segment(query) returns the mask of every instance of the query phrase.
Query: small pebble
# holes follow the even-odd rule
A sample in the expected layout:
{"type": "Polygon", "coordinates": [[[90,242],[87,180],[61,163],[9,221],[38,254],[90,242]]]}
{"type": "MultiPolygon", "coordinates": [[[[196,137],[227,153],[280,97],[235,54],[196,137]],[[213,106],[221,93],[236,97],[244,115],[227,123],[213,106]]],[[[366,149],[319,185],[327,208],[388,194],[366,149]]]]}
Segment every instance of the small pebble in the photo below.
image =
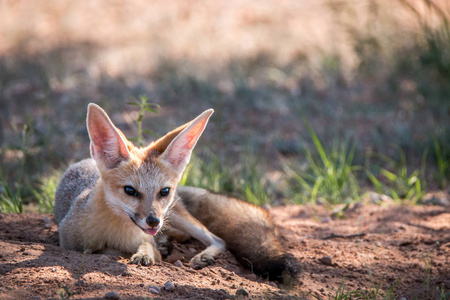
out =
{"type": "Polygon", "coordinates": [[[168,281],[164,283],[164,289],[169,291],[170,290],[174,289],[174,284],[170,281],[168,281]]]}
{"type": "Polygon", "coordinates": [[[422,202],[426,205],[434,205],[448,207],[450,206],[450,200],[447,198],[443,198],[433,197],[430,199],[425,200],[422,202]]]}
{"type": "Polygon", "coordinates": [[[25,247],[21,246],[23,247],[20,247],[19,251],[22,252],[24,252],[25,251],[25,247]]]}
{"type": "Polygon", "coordinates": [[[250,294],[243,288],[239,288],[238,290],[237,288],[236,295],[248,296],[250,294]]]}
{"type": "Polygon", "coordinates": [[[144,283],[140,283],[139,285],[140,287],[144,287],[145,286],[144,283]]]}
{"type": "Polygon", "coordinates": [[[318,260],[320,261],[320,262],[325,265],[330,266],[332,265],[332,260],[330,256],[324,256],[318,260]]]}
{"type": "Polygon", "coordinates": [[[183,263],[179,260],[178,260],[173,264],[176,266],[181,268],[184,267],[183,263]]]}
{"type": "Polygon", "coordinates": [[[56,272],[56,268],[52,268],[51,272],[52,270],[52,272],[56,272]]]}
{"type": "Polygon", "coordinates": [[[375,246],[380,247],[381,245],[381,243],[377,241],[376,243],[375,241],[375,246]]]}
{"type": "Polygon", "coordinates": [[[402,297],[398,300],[408,300],[404,297],[402,297]]]}
{"type": "Polygon", "coordinates": [[[149,292],[153,294],[160,294],[161,290],[159,286],[150,286],[149,288],[149,292]]]}
{"type": "Polygon", "coordinates": [[[271,209],[271,205],[267,204],[265,204],[260,207],[263,208],[265,210],[270,210],[271,209]]]}
{"type": "Polygon", "coordinates": [[[107,263],[111,262],[111,258],[109,256],[105,255],[101,255],[99,258],[99,261],[103,263],[107,263]]]}
{"type": "Polygon", "coordinates": [[[120,299],[120,297],[118,293],[114,291],[110,291],[110,292],[105,293],[104,298],[107,299],[120,299]]]}
{"type": "Polygon", "coordinates": [[[193,248],[189,248],[188,250],[192,253],[196,253],[197,251],[197,250],[193,248]]]}
{"type": "Polygon", "coordinates": [[[277,288],[279,287],[275,284],[277,283],[271,282],[269,282],[269,285],[275,288],[277,288]]]}

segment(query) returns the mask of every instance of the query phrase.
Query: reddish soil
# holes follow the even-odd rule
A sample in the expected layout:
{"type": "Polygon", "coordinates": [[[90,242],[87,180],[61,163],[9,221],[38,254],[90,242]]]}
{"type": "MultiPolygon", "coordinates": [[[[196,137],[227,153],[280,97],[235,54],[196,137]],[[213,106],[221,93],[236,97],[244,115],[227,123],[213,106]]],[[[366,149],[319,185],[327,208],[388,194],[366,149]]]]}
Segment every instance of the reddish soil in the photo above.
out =
{"type": "Polygon", "coordinates": [[[121,299],[138,298],[217,299],[246,298],[235,294],[241,288],[245,289],[251,298],[300,299],[328,299],[329,295],[335,295],[343,283],[347,291],[360,290],[366,291],[375,290],[379,283],[383,295],[394,285],[393,292],[398,298],[415,299],[436,299],[440,293],[450,293],[450,208],[433,206],[392,206],[356,205],[344,213],[343,218],[334,219],[333,212],[322,207],[290,206],[270,208],[270,212],[280,230],[281,238],[291,253],[301,262],[303,269],[294,287],[279,287],[279,283],[269,283],[242,268],[230,253],[225,253],[211,266],[201,270],[194,270],[188,267],[189,259],[203,247],[196,241],[175,245],[173,254],[160,264],[148,267],[127,264],[127,258],[83,253],[61,249],[58,245],[57,227],[52,221],[52,215],[28,214],[0,214],[0,299],[86,298],[102,298],[109,292],[114,291],[121,299]],[[161,288],[160,294],[152,294],[149,289],[153,285],[161,288]],[[175,286],[166,291],[163,284],[170,280],[175,286]]]}

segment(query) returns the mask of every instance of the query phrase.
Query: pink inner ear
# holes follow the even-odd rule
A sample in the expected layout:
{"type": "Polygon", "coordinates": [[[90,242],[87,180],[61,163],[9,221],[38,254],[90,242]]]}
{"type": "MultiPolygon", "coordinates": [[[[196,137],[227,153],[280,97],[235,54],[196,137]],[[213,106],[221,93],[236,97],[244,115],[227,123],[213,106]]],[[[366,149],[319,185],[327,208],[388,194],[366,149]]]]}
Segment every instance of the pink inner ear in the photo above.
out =
{"type": "Polygon", "coordinates": [[[115,131],[115,127],[110,122],[108,118],[102,115],[99,115],[93,112],[90,117],[88,125],[91,139],[91,152],[92,156],[101,159],[107,166],[111,167],[115,165],[123,159],[129,157],[126,144],[122,140],[119,133],[115,131]]]}
{"type": "Polygon", "coordinates": [[[194,147],[207,121],[207,117],[205,119],[199,122],[188,130],[187,132],[181,134],[177,140],[175,140],[168,150],[167,148],[168,154],[167,159],[170,164],[175,167],[179,166],[183,163],[187,164],[187,160],[189,159],[191,151],[194,147]]]}
{"type": "Polygon", "coordinates": [[[102,152],[104,151],[107,146],[109,141],[114,138],[114,134],[103,124],[97,120],[95,120],[93,131],[91,137],[96,148],[102,152]]]}
{"type": "Polygon", "coordinates": [[[195,146],[196,142],[204,127],[207,120],[207,118],[204,119],[204,120],[200,122],[196,125],[188,132],[187,137],[188,143],[187,141],[186,147],[190,150],[195,146]]]}

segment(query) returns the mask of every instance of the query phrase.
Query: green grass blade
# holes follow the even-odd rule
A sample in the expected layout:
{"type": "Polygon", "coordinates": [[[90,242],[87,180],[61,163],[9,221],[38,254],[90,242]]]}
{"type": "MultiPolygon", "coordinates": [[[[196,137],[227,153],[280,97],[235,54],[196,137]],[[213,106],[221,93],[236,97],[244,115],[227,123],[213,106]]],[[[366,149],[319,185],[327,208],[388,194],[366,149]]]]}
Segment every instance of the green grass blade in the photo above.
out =
{"type": "Polygon", "coordinates": [[[380,173],[390,181],[393,182],[397,180],[398,176],[391,172],[385,169],[381,169],[380,172],[380,173]]]}
{"type": "Polygon", "coordinates": [[[308,131],[318,152],[325,167],[328,167],[329,165],[329,161],[325,151],[318,137],[310,124],[306,118],[304,120],[308,131]]]}

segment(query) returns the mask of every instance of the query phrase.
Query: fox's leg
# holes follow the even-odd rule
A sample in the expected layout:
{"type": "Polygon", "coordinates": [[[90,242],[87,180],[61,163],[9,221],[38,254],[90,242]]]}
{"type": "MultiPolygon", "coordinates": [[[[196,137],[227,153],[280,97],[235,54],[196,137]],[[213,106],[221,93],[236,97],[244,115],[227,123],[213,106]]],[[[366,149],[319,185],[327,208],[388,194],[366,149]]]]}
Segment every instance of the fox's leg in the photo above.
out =
{"type": "Polygon", "coordinates": [[[182,243],[190,239],[191,237],[189,234],[179,229],[175,228],[172,227],[172,228],[165,230],[163,235],[162,236],[157,238],[157,242],[159,242],[162,240],[167,240],[171,241],[174,240],[180,243],[182,243]]]}
{"type": "Polygon", "coordinates": [[[152,242],[144,242],[141,244],[139,246],[136,253],[131,257],[130,262],[135,264],[148,265],[152,265],[156,262],[161,260],[161,255],[156,246],[153,240],[152,242]]]}
{"type": "Polygon", "coordinates": [[[216,256],[226,250],[226,246],[224,240],[223,240],[212,233],[201,223],[188,212],[181,203],[177,203],[170,216],[170,221],[173,227],[182,231],[200,241],[208,247],[205,250],[193,257],[190,263],[191,267],[197,269],[205,267],[213,263],[216,256]]]}

